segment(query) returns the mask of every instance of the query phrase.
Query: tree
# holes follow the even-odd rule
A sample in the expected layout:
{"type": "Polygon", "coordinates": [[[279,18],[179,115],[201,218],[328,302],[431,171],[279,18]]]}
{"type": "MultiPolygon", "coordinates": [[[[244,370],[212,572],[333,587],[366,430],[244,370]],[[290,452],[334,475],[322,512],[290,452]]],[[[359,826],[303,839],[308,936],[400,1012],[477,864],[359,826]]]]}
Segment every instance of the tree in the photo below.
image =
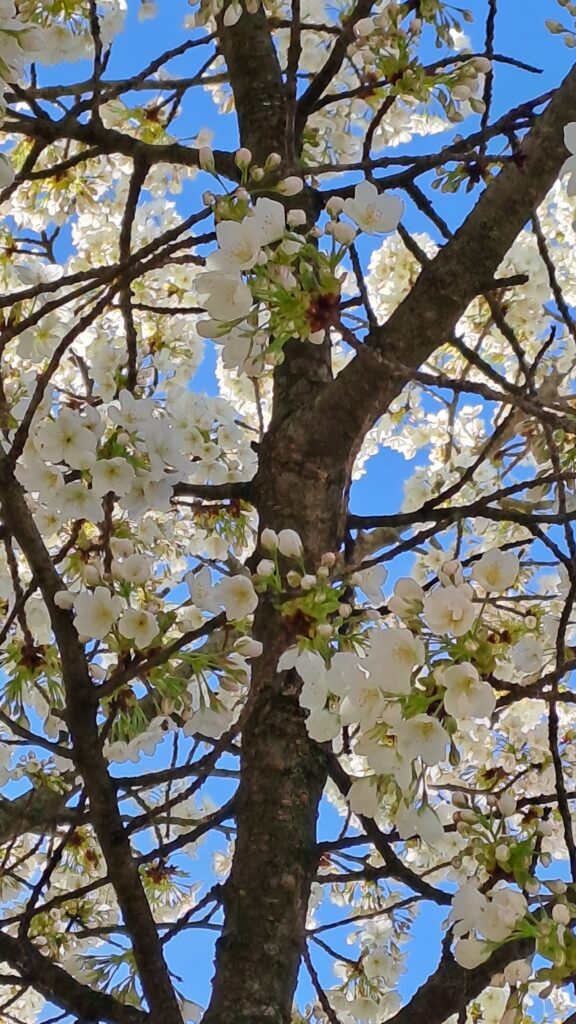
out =
{"type": "MultiPolygon", "coordinates": [[[[216,936],[212,987],[204,1024],[284,1024],[303,1020],[415,1022],[571,1020],[576,876],[573,604],[576,590],[573,370],[576,360],[573,275],[576,70],[545,95],[531,96],[532,66],[497,51],[497,0],[476,5],[485,44],[472,52],[463,30],[473,17],[438,0],[332,5],[238,2],[195,4],[181,42],[129,77],[112,77],[113,42],[122,24],[123,0],[4,1],[0,26],[0,69],[5,87],[0,368],[1,694],[0,714],[1,1018],[15,1022],[37,1020],[44,1000],[58,1009],[51,1019],[118,1024],[176,1024],[199,1017],[185,951],[190,935],[216,936]],[[421,446],[428,456],[407,481],[403,508],[363,517],[349,507],[353,477],[381,447],[413,454],[421,446]],[[437,906],[447,931],[427,948],[427,981],[398,990],[413,922],[437,906]],[[188,100],[204,89],[237,123],[238,146],[212,150],[188,100]],[[497,68],[506,63],[525,76],[526,101],[496,117],[497,68]],[[193,388],[204,337],[218,348],[218,397],[193,388]],[[417,153],[410,138],[440,132],[443,144],[417,153]],[[49,84],[44,66],[60,62],[64,84],[49,84]],[[92,61],[87,77],[69,71],[79,57],[92,61]],[[216,860],[193,859],[205,839],[216,860]]],[[[561,0],[563,22],[548,21],[560,53],[573,44],[574,5],[561,0]]]]}

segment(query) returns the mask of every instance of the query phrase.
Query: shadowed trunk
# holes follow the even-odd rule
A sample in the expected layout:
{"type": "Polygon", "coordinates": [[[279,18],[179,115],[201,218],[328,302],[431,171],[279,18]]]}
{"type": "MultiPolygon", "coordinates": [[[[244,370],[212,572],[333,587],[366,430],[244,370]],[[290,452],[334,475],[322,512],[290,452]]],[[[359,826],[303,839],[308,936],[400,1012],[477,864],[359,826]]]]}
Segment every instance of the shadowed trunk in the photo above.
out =
{"type": "MultiPolygon", "coordinates": [[[[279,657],[304,630],[276,612],[270,600],[260,599],[253,635],[264,644],[264,654],[254,662],[248,715],[242,738],[242,774],[237,799],[237,839],[231,875],[223,896],[226,915],[223,933],[217,944],[216,967],[212,1000],[204,1020],[205,1024],[256,1024],[263,1021],[284,1024],[289,1020],[300,961],[305,942],[305,928],[310,889],[317,870],[316,827],[318,808],[327,776],[327,762],[321,746],[309,739],[298,697],[301,682],[295,672],[276,672],[279,657]]],[[[262,527],[297,529],[304,543],[306,568],[313,572],[323,551],[337,549],[342,539],[347,487],[346,477],[310,456],[310,441],[300,437],[288,417],[282,429],[266,436],[254,489],[262,527]]]]}

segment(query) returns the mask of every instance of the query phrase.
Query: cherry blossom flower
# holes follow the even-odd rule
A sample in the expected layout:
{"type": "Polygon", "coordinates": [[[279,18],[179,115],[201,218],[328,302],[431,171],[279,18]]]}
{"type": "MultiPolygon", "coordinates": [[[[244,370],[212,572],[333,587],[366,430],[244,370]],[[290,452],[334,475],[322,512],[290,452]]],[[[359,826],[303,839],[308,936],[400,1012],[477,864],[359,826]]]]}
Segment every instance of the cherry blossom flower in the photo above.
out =
{"type": "Polygon", "coordinates": [[[134,477],[134,471],[128,462],[119,456],[109,459],[99,459],[92,468],[92,488],[95,494],[102,496],[111,492],[120,497],[126,495],[130,490],[134,477]]]}
{"type": "Polygon", "coordinates": [[[526,914],[528,907],[526,899],[523,894],[508,888],[497,890],[491,894],[489,903],[483,910],[478,925],[478,929],[483,936],[490,941],[499,942],[507,938],[514,929],[516,925],[526,914]]]}
{"type": "Polygon", "coordinates": [[[532,975],[532,967],[531,963],[525,960],[515,960],[508,964],[504,969],[504,977],[508,985],[521,985],[528,982],[532,975]]]}
{"type": "Polygon", "coordinates": [[[401,805],[395,816],[395,823],[399,834],[402,839],[408,839],[415,835],[419,836],[426,844],[432,846],[444,840],[444,830],[440,821],[433,809],[428,806],[424,806],[418,809],[401,805]]]}
{"type": "Polygon", "coordinates": [[[471,970],[479,966],[487,960],[491,954],[491,949],[489,945],[475,938],[462,938],[455,944],[453,956],[458,964],[466,969],[471,970]]]}
{"type": "Polygon", "coordinates": [[[363,815],[374,818],[378,812],[379,806],[379,800],[375,777],[371,776],[360,778],[354,780],[347,794],[347,799],[351,809],[356,814],[363,815]]]}
{"type": "Polygon", "coordinates": [[[306,721],[306,727],[309,737],[319,743],[330,741],[338,736],[342,727],[341,717],[327,709],[320,709],[312,712],[308,717],[306,721]]]}
{"type": "Polygon", "coordinates": [[[405,793],[409,791],[412,779],[412,763],[410,759],[401,756],[395,743],[384,745],[372,739],[363,738],[356,744],[356,752],[366,757],[369,767],[378,774],[390,776],[394,779],[401,792],[405,793]]]}
{"type": "Polygon", "coordinates": [[[411,677],[415,668],[423,664],[425,656],[424,644],[407,629],[391,627],[383,630],[375,629],[370,632],[370,645],[368,657],[365,662],[365,666],[371,677],[379,679],[381,688],[384,692],[394,694],[409,694],[411,687],[411,677]]]}
{"type": "Polygon", "coordinates": [[[218,603],[223,606],[228,620],[240,621],[255,611],[258,604],[258,596],[249,577],[242,575],[236,575],[222,578],[215,589],[215,598],[218,603]]]}
{"type": "Polygon", "coordinates": [[[133,640],[136,646],[140,648],[146,648],[159,633],[159,627],[154,615],[142,608],[127,608],[124,612],[118,626],[120,632],[125,638],[133,640]]]}
{"type": "Polygon", "coordinates": [[[79,634],[84,637],[102,640],[110,631],[117,621],[124,607],[125,603],[121,597],[113,595],[107,587],[99,586],[92,592],[84,592],[77,595],[74,599],[74,623],[79,634]]]}
{"type": "Polygon", "coordinates": [[[396,726],[396,733],[399,751],[401,756],[411,759],[420,757],[425,764],[434,765],[443,760],[449,741],[449,737],[446,731],[436,719],[425,714],[418,714],[396,726]]]}
{"type": "Polygon", "coordinates": [[[224,269],[235,270],[246,270],[254,266],[257,261],[260,251],[260,230],[258,222],[255,217],[247,217],[240,223],[233,221],[221,221],[215,229],[220,250],[217,255],[218,259],[218,265],[224,269]]]}
{"type": "Polygon", "coordinates": [[[381,688],[362,672],[359,669],[350,684],[340,706],[340,714],[343,724],[348,725],[354,723],[359,723],[363,730],[367,730],[373,726],[381,715],[385,706],[385,698],[381,688]]]}
{"type": "Polygon", "coordinates": [[[544,654],[542,641],[533,636],[525,636],[512,647],[510,653],[511,659],[514,666],[517,670],[530,676],[539,672],[542,667],[544,654]]]}
{"type": "Polygon", "coordinates": [[[248,658],[250,659],[260,657],[263,651],[263,644],[249,636],[242,636],[235,641],[235,650],[239,652],[244,658],[248,658]]]}
{"type": "Polygon", "coordinates": [[[318,711],[324,708],[328,695],[328,676],[323,658],[319,653],[307,650],[299,651],[297,647],[291,647],[286,650],[279,659],[277,667],[278,671],[288,671],[295,668],[304,684],[300,693],[299,700],[301,707],[311,711],[318,711]]]}
{"type": "Polygon", "coordinates": [[[201,610],[214,613],[218,610],[219,604],[216,595],[216,589],[213,583],[211,571],[207,566],[203,566],[199,571],[191,572],[186,575],[185,580],[188,586],[193,603],[201,610]]]}
{"type": "Polygon", "coordinates": [[[424,598],[423,607],[425,620],[430,629],[438,635],[452,634],[454,636],[462,636],[470,629],[474,622],[476,615],[474,606],[465,592],[459,587],[451,585],[446,587],[438,588],[424,598]]]}
{"type": "Polygon", "coordinates": [[[395,583],[393,596],[388,603],[389,610],[403,619],[421,611],[423,606],[424,592],[421,586],[413,580],[409,578],[401,578],[395,583]]]}
{"type": "Polygon", "coordinates": [[[518,576],[520,565],[518,557],[514,552],[506,552],[495,549],[485,553],[474,566],[472,572],[472,578],[481,585],[486,592],[503,592],[513,586],[518,576]]]}
{"type": "Polygon", "coordinates": [[[370,980],[384,976],[387,970],[390,957],[390,951],[385,947],[376,947],[371,953],[364,957],[362,961],[362,966],[365,976],[370,980]]]}
{"type": "Polygon", "coordinates": [[[112,403],[109,408],[108,414],[112,422],[121,426],[129,432],[136,430],[151,419],[155,408],[154,402],[150,399],[136,399],[128,390],[124,389],[119,392],[118,403],[112,403]]]}
{"type": "Polygon", "coordinates": [[[133,553],[123,560],[119,567],[121,577],[127,582],[137,585],[141,585],[148,581],[150,577],[150,567],[149,560],[143,555],[133,553]]]}
{"type": "Polygon", "coordinates": [[[94,438],[92,432],[82,423],[82,419],[71,410],[63,409],[55,420],[50,420],[43,425],[41,440],[41,448],[43,456],[53,462],[65,461],[71,468],[83,470],[93,465],[96,459],[94,452],[94,438]]]}
{"type": "Polygon", "coordinates": [[[0,188],[5,188],[13,183],[15,175],[15,170],[8,156],[4,153],[0,153],[0,188]]]}
{"type": "Polygon", "coordinates": [[[442,672],[441,681],[446,688],[446,692],[444,696],[444,706],[448,714],[457,719],[464,718],[489,718],[493,713],[496,703],[496,697],[490,684],[480,679],[478,672],[472,664],[465,662],[450,667],[442,672]]]}
{"type": "Polygon", "coordinates": [[[352,582],[361,589],[372,604],[377,605],[382,603],[382,588],[388,575],[386,568],[382,565],[375,565],[375,566],[362,570],[354,574],[352,582]]]}
{"type": "Polygon", "coordinates": [[[54,495],[54,503],[65,519],[86,519],[97,523],[103,518],[102,501],[100,497],[80,480],[73,480],[54,495]]]}
{"type": "Polygon", "coordinates": [[[361,230],[369,234],[382,234],[395,230],[398,225],[404,209],[404,203],[396,197],[386,194],[379,194],[376,186],[368,181],[363,181],[355,187],[354,198],[347,198],[344,203],[343,212],[353,220],[361,230]]]}
{"type": "Polygon", "coordinates": [[[260,245],[268,245],[281,239],[285,232],[285,210],[283,205],[277,201],[262,196],[256,202],[254,208],[253,219],[257,227],[260,245]]]}
{"type": "Polygon", "coordinates": [[[253,303],[252,294],[248,285],[244,283],[239,275],[227,274],[217,271],[207,271],[200,276],[198,284],[198,292],[202,297],[205,310],[211,318],[217,321],[230,321],[243,319],[249,312],[253,303]]]}
{"type": "Polygon", "coordinates": [[[483,912],[488,904],[488,899],[471,883],[464,883],[452,898],[451,910],[447,922],[453,926],[454,937],[457,938],[469,932],[477,929],[483,912]]]}

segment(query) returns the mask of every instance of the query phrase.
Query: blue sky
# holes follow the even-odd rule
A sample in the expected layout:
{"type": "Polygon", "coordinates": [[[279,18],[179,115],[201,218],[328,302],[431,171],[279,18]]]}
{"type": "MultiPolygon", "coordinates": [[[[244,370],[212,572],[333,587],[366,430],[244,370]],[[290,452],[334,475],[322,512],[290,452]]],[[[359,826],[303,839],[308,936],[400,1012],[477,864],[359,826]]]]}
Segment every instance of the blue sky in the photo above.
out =
{"type": "MultiPolygon", "coordinates": [[[[500,114],[520,101],[556,85],[571,65],[572,53],[544,28],[544,18],[560,16],[561,10],[553,0],[501,0],[496,32],[498,52],[518,57],[543,68],[543,75],[528,77],[525,72],[502,65],[496,65],[494,115],[500,114]]],[[[135,72],[161,51],[183,41],[182,20],[192,10],[184,0],[158,0],[159,16],[153,20],[141,23],[137,19],[138,1],[129,0],[129,13],[125,31],[116,41],[106,78],[125,77],[135,72]]],[[[400,454],[384,450],[369,462],[366,475],[352,487],[352,508],[357,513],[391,513],[401,505],[404,479],[412,472],[414,463],[407,464],[400,454]]],[[[171,961],[177,973],[186,977],[186,994],[205,1006],[210,992],[212,932],[189,931],[171,945],[171,961]]],[[[203,128],[214,130],[214,147],[234,148],[236,141],[233,116],[218,117],[210,96],[196,89],[187,100],[174,129],[178,136],[190,139],[203,128]]],[[[446,911],[429,908],[421,917],[414,931],[409,976],[402,985],[405,996],[414,990],[432,966],[427,958],[431,940],[437,945],[438,929],[446,911]]],[[[51,68],[41,72],[41,81],[51,82],[88,77],[91,68],[87,64],[69,69],[51,68]]],[[[453,226],[460,222],[470,200],[462,196],[440,199],[440,208],[453,226]]],[[[214,353],[207,342],[206,362],[196,376],[194,387],[214,392],[214,353]]],[[[207,875],[212,851],[224,848],[222,836],[208,838],[198,855],[198,878],[207,875]]],[[[322,813],[321,833],[334,835],[340,822],[332,808],[327,806],[322,813]]],[[[443,143],[442,135],[413,141],[413,152],[429,151],[443,143]]],[[[404,222],[410,230],[429,230],[419,214],[409,209],[404,222]]],[[[476,50],[481,50],[484,31],[482,22],[467,28],[476,50]]],[[[208,789],[216,802],[229,790],[217,780],[208,789]]],[[[173,63],[172,70],[185,76],[189,70],[187,57],[173,63]]],[[[466,4],[477,14],[484,15],[486,4],[478,0],[466,4]]],[[[335,945],[349,953],[342,934],[334,933],[331,938],[335,945]]],[[[187,205],[195,191],[186,190],[181,201],[183,215],[189,212],[187,205]]],[[[142,771],[158,767],[158,757],[142,761],[142,771]]],[[[324,966],[326,983],[331,984],[330,970],[324,966]]],[[[305,980],[301,986],[304,997],[310,992],[305,980]]],[[[210,187],[206,179],[199,179],[199,188],[210,187]]],[[[323,965],[323,955],[316,955],[318,965],[323,965]]],[[[363,254],[367,253],[368,243],[362,242],[363,254]]],[[[424,451],[416,461],[426,461],[424,451]]],[[[473,121],[464,127],[471,131],[473,121]]]]}

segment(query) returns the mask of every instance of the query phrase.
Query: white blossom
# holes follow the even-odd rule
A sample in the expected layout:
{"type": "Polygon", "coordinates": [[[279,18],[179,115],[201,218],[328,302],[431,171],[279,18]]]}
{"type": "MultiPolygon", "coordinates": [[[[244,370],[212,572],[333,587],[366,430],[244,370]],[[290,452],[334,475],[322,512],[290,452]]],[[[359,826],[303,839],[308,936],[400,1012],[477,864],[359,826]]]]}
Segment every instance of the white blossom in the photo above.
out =
{"type": "Polygon", "coordinates": [[[456,719],[465,718],[489,718],[494,710],[496,703],[496,697],[490,684],[480,679],[478,672],[472,664],[465,662],[452,666],[443,671],[441,678],[442,684],[447,688],[444,697],[444,704],[446,711],[456,719]]]}
{"type": "Polygon", "coordinates": [[[386,630],[376,629],[371,631],[369,652],[365,664],[366,669],[374,681],[378,680],[380,687],[384,692],[394,694],[409,694],[411,687],[411,679],[414,669],[422,665],[425,657],[424,643],[407,629],[390,627],[386,630]]]}
{"type": "Polygon", "coordinates": [[[418,714],[396,726],[396,733],[399,751],[401,756],[411,759],[419,757],[428,765],[434,765],[443,760],[449,741],[448,733],[435,718],[425,714],[418,714]]]}
{"type": "Polygon", "coordinates": [[[431,630],[438,635],[451,634],[458,637],[464,635],[473,625],[476,615],[474,606],[465,593],[458,587],[450,585],[446,587],[437,588],[425,597],[423,604],[425,621],[431,630]]]}
{"type": "Polygon", "coordinates": [[[495,549],[485,553],[474,566],[472,572],[472,578],[481,585],[486,592],[503,592],[513,586],[518,576],[520,564],[518,557],[514,552],[506,552],[495,549]]]}
{"type": "Polygon", "coordinates": [[[117,621],[124,606],[124,602],[121,597],[112,594],[108,588],[99,585],[93,592],[83,592],[74,597],[74,623],[81,636],[101,640],[108,634],[117,621]]]}
{"type": "Polygon", "coordinates": [[[396,197],[386,194],[379,194],[376,186],[368,181],[363,181],[355,187],[354,198],[347,198],[344,203],[343,212],[355,222],[359,228],[369,234],[382,234],[395,230],[401,218],[404,208],[403,202],[396,197]]]}
{"type": "Polygon", "coordinates": [[[250,578],[241,574],[222,578],[215,589],[215,599],[224,609],[228,620],[241,620],[255,611],[258,604],[258,598],[250,578]]]}
{"type": "Polygon", "coordinates": [[[140,648],[147,648],[159,633],[159,627],[156,619],[154,615],[142,608],[127,608],[124,612],[118,626],[120,632],[125,638],[133,640],[136,646],[140,648]]]}

